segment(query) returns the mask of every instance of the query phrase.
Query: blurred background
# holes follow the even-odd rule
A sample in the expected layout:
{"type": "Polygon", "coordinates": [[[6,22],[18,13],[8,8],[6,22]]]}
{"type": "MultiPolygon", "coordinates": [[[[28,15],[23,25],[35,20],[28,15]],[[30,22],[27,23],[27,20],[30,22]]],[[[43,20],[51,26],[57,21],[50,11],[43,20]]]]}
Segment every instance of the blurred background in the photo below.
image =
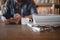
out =
{"type": "MultiPolygon", "coordinates": [[[[35,2],[36,6],[36,11],[37,9],[38,14],[43,15],[50,15],[48,14],[60,15],[60,0],[33,0],[35,2]]],[[[4,7],[4,3],[5,5],[6,0],[0,0],[0,8],[3,13],[4,7]],[[2,4],[2,5],[1,6],[1,4],[2,4]]],[[[30,0],[28,0],[30,1],[32,0],[30,0]]],[[[32,2],[31,1],[31,3],[32,3],[32,2]]]]}

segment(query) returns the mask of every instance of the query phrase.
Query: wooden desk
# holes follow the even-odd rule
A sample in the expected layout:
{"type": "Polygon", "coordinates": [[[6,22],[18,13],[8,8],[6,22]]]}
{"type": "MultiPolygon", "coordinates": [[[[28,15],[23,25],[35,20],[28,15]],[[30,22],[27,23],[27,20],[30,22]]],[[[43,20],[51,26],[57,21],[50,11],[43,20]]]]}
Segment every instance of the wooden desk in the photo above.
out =
{"type": "Polygon", "coordinates": [[[35,32],[31,30],[31,28],[25,25],[26,26],[18,25],[0,25],[0,40],[60,40],[60,28],[56,28],[56,30],[55,28],[56,32],[35,32]]]}

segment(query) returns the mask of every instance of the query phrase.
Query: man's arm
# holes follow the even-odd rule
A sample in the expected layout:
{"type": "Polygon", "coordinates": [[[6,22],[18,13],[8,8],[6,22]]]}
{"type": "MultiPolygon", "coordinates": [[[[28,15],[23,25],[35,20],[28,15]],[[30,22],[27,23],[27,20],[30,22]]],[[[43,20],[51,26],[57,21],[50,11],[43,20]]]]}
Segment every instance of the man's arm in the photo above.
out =
{"type": "Polygon", "coordinates": [[[32,19],[32,14],[37,14],[36,6],[34,5],[29,5],[28,11],[29,10],[30,11],[30,15],[26,16],[27,17],[31,19],[32,19]]]}
{"type": "Polygon", "coordinates": [[[1,15],[5,17],[9,14],[7,13],[9,9],[10,2],[11,1],[7,0],[5,4],[4,5],[4,9],[2,13],[4,13],[1,15]]]}
{"type": "Polygon", "coordinates": [[[34,6],[31,6],[30,10],[31,14],[37,14],[36,6],[32,5],[34,6]]]}

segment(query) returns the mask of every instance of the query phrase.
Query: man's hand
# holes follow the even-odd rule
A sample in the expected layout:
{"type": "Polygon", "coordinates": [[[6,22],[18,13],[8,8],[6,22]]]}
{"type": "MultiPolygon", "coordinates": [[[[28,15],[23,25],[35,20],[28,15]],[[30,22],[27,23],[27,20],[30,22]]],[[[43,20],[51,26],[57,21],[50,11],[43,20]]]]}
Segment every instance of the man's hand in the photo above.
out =
{"type": "Polygon", "coordinates": [[[5,24],[14,23],[19,24],[20,20],[21,22],[21,18],[20,14],[16,13],[13,18],[7,19],[3,22],[5,22],[5,24]]]}
{"type": "Polygon", "coordinates": [[[17,25],[21,20],[22,16],[18,13],[17,12],[14,16],[15,22],[17,25]]]}
{"type": "Polygon", "coordinates": [[[14,16],[14,18],[16,18],[23,17],[18,13],[16,13],[14,16]]]}
{"type": "Polygon", "coordinates": [[[32,19],[32,15],[28,15],[30,16],[26,16],[26,18],[32,19]]]}

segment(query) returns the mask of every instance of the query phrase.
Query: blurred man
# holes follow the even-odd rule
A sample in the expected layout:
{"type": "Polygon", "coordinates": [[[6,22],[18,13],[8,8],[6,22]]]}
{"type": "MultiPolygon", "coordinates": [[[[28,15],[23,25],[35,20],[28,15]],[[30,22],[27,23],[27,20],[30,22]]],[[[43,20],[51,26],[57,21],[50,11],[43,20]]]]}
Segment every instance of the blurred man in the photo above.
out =
{"type": "Polygon", "coordinates": [[[3,16],[6,18],[5,23],[9,24],[10,23],[14,23],[19,24],[21,20],[21,18],[26,17],[30,19],[32,19],[32,14],[36,13],[34,14],[38,13],[36,12],[36,8],[35,5],[29,2],[31,0],[7,0],[7,2],[6,2],[4,7],[3,16]]]}

